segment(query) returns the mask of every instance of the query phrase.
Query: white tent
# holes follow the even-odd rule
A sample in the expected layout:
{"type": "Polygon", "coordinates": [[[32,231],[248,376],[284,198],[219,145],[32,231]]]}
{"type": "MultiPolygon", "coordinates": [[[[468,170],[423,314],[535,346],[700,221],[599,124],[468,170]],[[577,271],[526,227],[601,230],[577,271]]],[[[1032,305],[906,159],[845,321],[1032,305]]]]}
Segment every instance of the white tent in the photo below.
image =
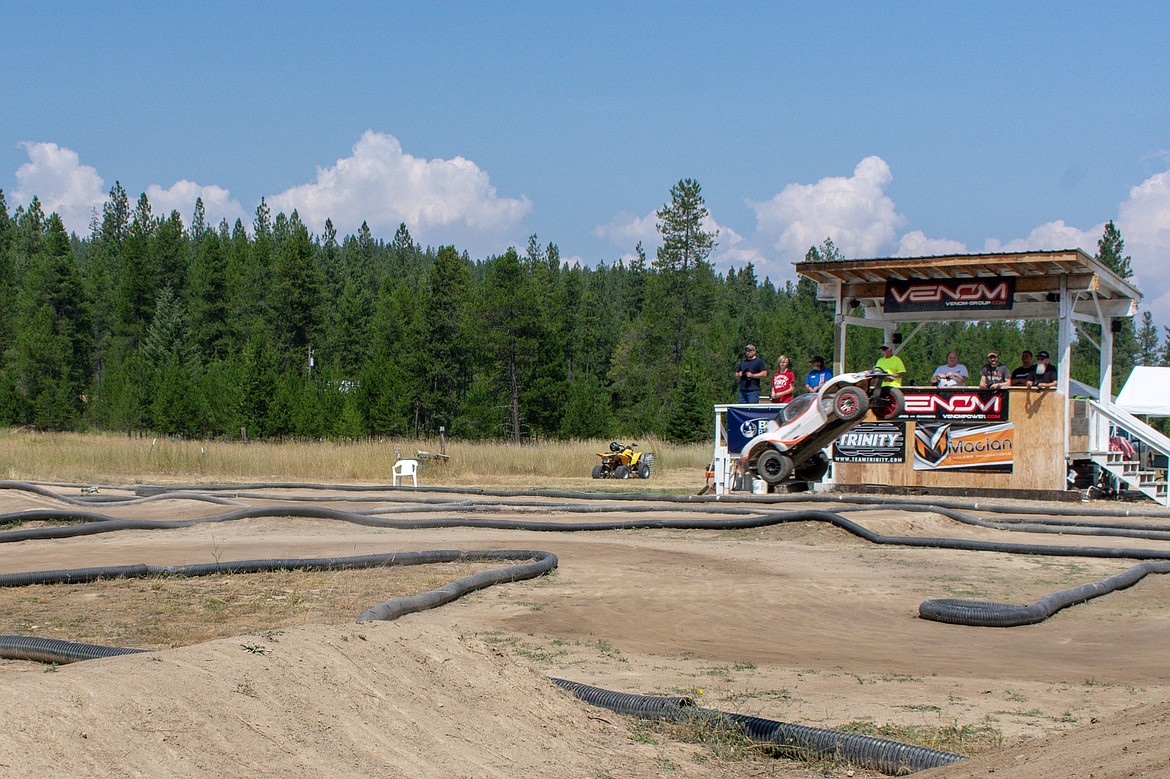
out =
{"type": "Polygon", "coordinates": [[[1170,417],[1170,367],[1135,366],[1116,400],[1116,405],[1132,414],[1137,414],[1161,417],[1170,417]]]}

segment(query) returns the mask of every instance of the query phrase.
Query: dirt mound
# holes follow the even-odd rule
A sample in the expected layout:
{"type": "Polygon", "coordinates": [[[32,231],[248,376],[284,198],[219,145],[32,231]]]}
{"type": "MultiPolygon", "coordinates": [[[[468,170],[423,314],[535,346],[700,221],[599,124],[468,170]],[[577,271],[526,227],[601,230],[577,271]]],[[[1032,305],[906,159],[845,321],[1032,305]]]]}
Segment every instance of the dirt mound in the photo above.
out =
{"type": "Polygon", "coordinates": [[[0,774],[11,776],[100,776],[115,771],[124,776],[309,776],[510,777],[659,776],[663,765],[674,765],[669,776],[679,776],[677,747],[631,743],[628,726],[617,716],[584,705],[550,684],[543,675],[481,642],[444,629],[406,620],[390,624],[300,628],[269,635],[241,637],[160,652],[68,665],[51,672],[8,677],[0,707],[6,735],[0,742],[0,774]]]}
{"type": "Polygon", "coordinates": [[[1170,703],[1159,703],[1134,708],[1099,722],[1062,734],[976,757],[958,764],[918,774],[921,779],[957,779],[993,776],[997,779],[1035,779],[1039,777],[1060,777],[1064,779],[1128,779],[1135,777],[1170,777],[1170,741],[1164,737],[1170,724],[1170,703]]]}

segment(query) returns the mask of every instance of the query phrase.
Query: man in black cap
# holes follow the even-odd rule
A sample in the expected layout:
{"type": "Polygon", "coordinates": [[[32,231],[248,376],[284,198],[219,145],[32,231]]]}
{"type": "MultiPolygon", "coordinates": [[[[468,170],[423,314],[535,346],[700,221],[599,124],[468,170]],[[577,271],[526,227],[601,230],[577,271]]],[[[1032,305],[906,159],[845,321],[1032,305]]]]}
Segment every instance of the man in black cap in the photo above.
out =
{"type": "Polygon", "coordinates": [[[1050,363],[1050,357],[1048,351],[1040,351],[1037,355],[1038,363],[1036,367],[1034,379],[1028,383],[1028,386],[1038,389],[1051,389],[1057,387],[1057,374],[1056,367],[1050,363]]]}
{"type": "Polygon", "coordinates": [[[745,357],[736,367],[736,377],[739,383],[739,403],[759,403],[760,387],[760,379],[767,375],[767,368],[763,360],[757,356],[756,347],[752,344],[746,344],[745,349],[745,357]]]}
{"type": "Polygon", "coordinates": [[[901,358],[894,354],[891,345],[884,344],[880,346],[881,357],[875,362],[875,367],[884,371],[892,377],[884,381],[882,386],[891,386],[900,387],[906,374],[906,368],[901,358]]]}

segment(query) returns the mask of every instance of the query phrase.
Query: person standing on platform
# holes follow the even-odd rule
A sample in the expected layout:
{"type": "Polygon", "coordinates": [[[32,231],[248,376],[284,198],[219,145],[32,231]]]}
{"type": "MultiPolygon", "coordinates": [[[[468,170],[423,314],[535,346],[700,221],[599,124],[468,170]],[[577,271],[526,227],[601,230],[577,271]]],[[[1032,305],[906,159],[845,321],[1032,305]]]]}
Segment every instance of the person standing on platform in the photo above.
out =
{"type": "Polygon", "coordinates": [[[951,351],[947,356],[946,364],[937,367],[931,377],[931,383],[939,387],[953,387],[965,385],[969,375],[967,367],[959,362],[959,357],[956,351],[951,351]]]}
{"type": "Polygon", "coordinates": [[[1057,371],[1055,366],[1050,363],[1049,353],[1046,351],[1040,351],[1037,355],[1038,362],[1033,380],[1026,385],[1038,389],[1054,389],[1057,385],[1057,371]]]}
{"type": "Polygon", "coordinates": [[[1032,352],[1028,350],[1024,350],[1021,355],[1021,365],[1011,372],[1011,386],[1030,386],[1029,382],[1034,382],[1036,367],[1033,362],[1033,356],[1032,352]]]}
{"type": "Polygon", "coordinates": [[[760,392],[760,380],[767,376],[768,371],[763,360],[757,356],[756,347],[749,343],[745,348],[745,357],[738,365],[736,371],[736,377],[739,383],[739,403],[758,403],[760,392]]]}
{"type": "Polygon", "coordinates": [[[901,358],[894,354],[891,345],[884,344],[880,346],[881,356],[877,361],[875,367],[890,374],[891,378],[884,381],[882,386],[890,386],[901,387],[903,379],[906,374],[906,368],[901,358]]]}
{"type": "Polygon", "coordinates": [[[777,369],[772,378],[771,402],[776,403],[788,403],[793,399],[796,387],[796,378],[790,367],[789,357],[782,355],[778,358],[777,369]]]}
{"type": "Polygon", "coordinates": [[[820,387],[832,377],[832,373],[824,367],[824,359],[819,356],[814,356],[811,361],[812,367],[806,378],[805,387],[808,392],[814,392],[820,389],[820,387]]]}
{"type": "Polygon", "coordinates": [[[1007,367],[999,362],[999,353],[993,350],[988,353],[987,362],[981,370],[980,388],[996,390],[1009,385],[1010,377],[1007,367]]]}

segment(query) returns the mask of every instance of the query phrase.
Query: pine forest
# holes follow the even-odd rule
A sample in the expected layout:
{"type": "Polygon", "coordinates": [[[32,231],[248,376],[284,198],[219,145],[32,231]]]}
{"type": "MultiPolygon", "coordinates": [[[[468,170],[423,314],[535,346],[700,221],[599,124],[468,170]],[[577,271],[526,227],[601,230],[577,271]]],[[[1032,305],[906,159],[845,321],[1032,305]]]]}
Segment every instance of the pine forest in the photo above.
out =
{"type": "MultiPolygon", "coordinates": [[[[404,223],[389,242],[374,237],[364,223],[355,235],[340,236],[329,221],[317,236],[294,213],[272,215],[262,200],[252,224],[207,223],[201,201],[190,216],[154,214],[145,193],[134,203],[117,183],[84,238],[68,232],[57,214],[45,214],[37,200],[11,211],[0,195],[0,424],[48,430],[97,430],[227,439],[435,436],[519,441],[656,435],[679,443],[711,439],[712,404],[736,400],[735,366],[750,341],[771,370],[782,353],[790,358],[800,387],[814,355],[832,364],[832,306],[817,301],[812,283],[760,280],[752,264],[718,273],[709,259],[719,236],[704,229],[707,213],[697,181],[679,180],[657,215],[662,246],[649,259],[640,243],[629,259],[587,265],[563,262],[557,245],[532,236],[523,249],[475,259],[455,246],[420,247],[404,223]]],[[[990,347],[1014,360],[1023,348],[1054,350],[1057,328],[1050,321],[931,324],[905,344],[908,383],[923,383],[952,348],[974,367],[990,347]]],[[[1147,313],[1136,323],[1127,321],[1116,341],[1114,377],[1121,385],[1133,364],[1167,364],[1167,354],[1147,313]]],[[[872,366],[879,333],[850,331],[850,371],[872,366]]],[[[1128,276],[1121,237],[1110,222],[1099,245],[1098,258],[1128,276]]],[[[1073,377],[1095,384],[1098,360],[1088,338],[1079,340],[1073,377]]],[[[843,259],[830,237],[805,259],[843,259]]]]}

